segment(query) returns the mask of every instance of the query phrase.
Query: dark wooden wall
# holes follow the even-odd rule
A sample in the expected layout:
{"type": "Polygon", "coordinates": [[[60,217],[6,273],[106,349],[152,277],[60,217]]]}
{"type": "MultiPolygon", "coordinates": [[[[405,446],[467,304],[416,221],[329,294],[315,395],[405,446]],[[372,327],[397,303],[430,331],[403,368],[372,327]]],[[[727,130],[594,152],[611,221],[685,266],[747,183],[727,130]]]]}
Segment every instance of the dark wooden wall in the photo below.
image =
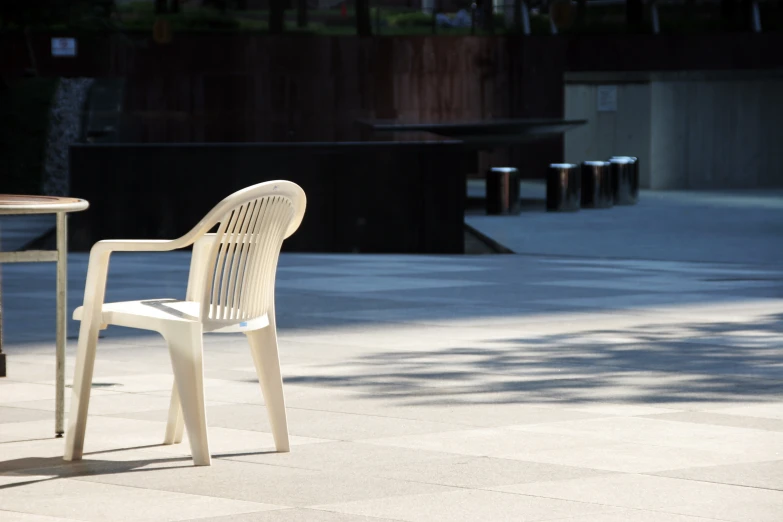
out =
{"type": "Polygon", "coordinates": [[[351,135],[357,118],[401,118],[417,121],[461,119],[478,119],[508,115],[509,99],[506,53],[501,39],[449,38],[368,39],[305,37],[272,38],[256,37],[229,38],[181,37],[166,46],[156,46],[136,51],[133,70],[128,75],[126,102],[126,131],[129,139],[147,142],[204,142],[290,140],[341,140],[351,135]]]}
{"type": "MultiPolygon", "coordinates": [[[[109,36],[80,36],[78,58],[51,58],[49,34],[35,35],[34,44],[41,74],[51,76],[110,76],[127,78],[121,140],[135,142],[246,142],[292,140],[342,140],[352,135],[356,118],[400,118],[412,121],[445,121],[511,117],[555,118],[563,116],[563,72],[570,71],[740,69],[783,67],[783,33],[713,34],[671,36],[631,35],[496,37],[405,36],[369,38],[292,35],[275,37],[245,34],[175,34],[171,43],[158,46],[148,33],[109,36]]],[[[495,154],[494,163],[508,162],[521,168],[523,177],[540,177],[547,162],[560,160],[563,140],[555,139],[535,144],[495,154]]],[[[0,73],[10,79],[30,65],[22,36],[0,37],[0,73]]]]}

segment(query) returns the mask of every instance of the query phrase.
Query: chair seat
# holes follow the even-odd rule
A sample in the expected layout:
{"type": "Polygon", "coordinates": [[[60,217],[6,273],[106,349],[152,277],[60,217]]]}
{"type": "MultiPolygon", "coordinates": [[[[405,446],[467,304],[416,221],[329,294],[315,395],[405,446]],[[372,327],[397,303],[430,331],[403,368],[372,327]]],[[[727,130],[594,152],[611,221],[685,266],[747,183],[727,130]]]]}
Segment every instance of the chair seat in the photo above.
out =
{"type": "MultiPolygon", "coordinates": [[[[199,322],[200,303],[195,301],[184,301],[173,299],[155,299],[147,300],[104,303],[102,307],[102,325],[115,325],[148,330],[159,331],[162,323],[175,321],[192,322],[199,322]]],[[[215,331],[223,333],[239,332],[266,327],[269,323],[268,317],[265,315],[254,320],[239,323],[234,326],[222,328],[215,331]]],[[[83,307],[78,307],[72,315],[75,320],[81,321],[83,316],[83,307]]]]}

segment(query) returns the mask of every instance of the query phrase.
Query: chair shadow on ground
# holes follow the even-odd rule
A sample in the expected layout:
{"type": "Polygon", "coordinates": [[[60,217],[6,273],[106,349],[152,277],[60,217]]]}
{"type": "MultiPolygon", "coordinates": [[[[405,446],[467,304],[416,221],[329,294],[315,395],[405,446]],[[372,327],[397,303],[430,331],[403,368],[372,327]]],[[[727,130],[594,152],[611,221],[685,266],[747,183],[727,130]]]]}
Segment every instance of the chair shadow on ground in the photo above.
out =
{"type": "Polygon", "coordinates": [[[165,457],[158,459],[145,459],[121,461],[89,458],[91,456],[124,451],[154,448],[162,445],[147,445],[128,448],[87,453],[84,460],[68,462],[60,456],[43,458],[33,457],[0,461],[0,473],[4,476],[34,476],[39,477],[45,475],[47,477],[7,484],[0,484],[0,490],[23,486],[57,479],[129,472],[148,471],[161,468],[146,468],[155,464],[183,462],[182,466],[166,466],[166,468],[192,466],[192,459],[188,456],[177,456],[165,457]]]}
{"type": "Polygon", "coordinates": [[[349,389],[367,398],[397,399],[403,405],[443,405],[456,404],[541,403],[576,404],[609,400],[616,402],[658,404],[777,400],[783,392],[783,314],[769,314],[754,322],[646,324],[620,329],[603,329],[512,339],[487,339],[459,347],[401,352],[397,350],[378,351],[333,365],[321,366],[312,375],[303,370],[285,376],[286,384],[322,386],[349,389]],[[610,342],[611,337],[624,338],[627,342],[610,342]]]}
{"type": "MultiPolygon", "coordinates": [[[[149,472],[174,469],[197,469],[193,464],[193,459],[188,455],[173,455],[156,458],[129,460],[115,460],[97,459],[93,456],[126,451],[139,450],[161,447],[162,444],[147,445],[84,453],[84,460],[68,462],[60,456],[43,458],[31,457],[0,461],[0,477],[20,477],[29,476],[38,478],[5,484],[0,484],[0,491],[7,489],[60,479],[127,473],[149,472]]],[[[277,452],[270,450],[266,451],[241,452],[212,455],[213,459],[271,454],[277,452]]]]}

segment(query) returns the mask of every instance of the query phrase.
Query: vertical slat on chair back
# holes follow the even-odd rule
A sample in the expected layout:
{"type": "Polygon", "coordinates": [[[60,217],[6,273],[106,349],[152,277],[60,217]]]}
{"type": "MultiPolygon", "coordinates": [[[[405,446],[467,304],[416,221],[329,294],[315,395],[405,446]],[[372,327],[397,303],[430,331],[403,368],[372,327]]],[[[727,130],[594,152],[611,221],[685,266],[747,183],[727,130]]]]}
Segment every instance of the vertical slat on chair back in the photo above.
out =
{"type": "Polygon", "coordinates": [[[251,200],[236,207],[227,213],[219,225],[213,248],[214,266],[207,274],[207,285],[202,307],[202,318],[214,323],[229,325],[258,318],[266,314],[272,301],[277,263],[284,238],[295,212],[292,201],[285,196],[271,195],[251,200]]]}

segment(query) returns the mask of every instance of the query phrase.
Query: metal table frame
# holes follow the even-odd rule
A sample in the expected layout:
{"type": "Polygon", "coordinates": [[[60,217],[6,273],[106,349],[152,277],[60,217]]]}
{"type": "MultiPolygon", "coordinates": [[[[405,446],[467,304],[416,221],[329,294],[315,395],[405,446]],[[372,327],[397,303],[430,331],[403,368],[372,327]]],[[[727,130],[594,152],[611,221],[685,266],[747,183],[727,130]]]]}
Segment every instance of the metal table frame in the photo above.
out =
{"type": "MultiPolygon", "coordinates": [[[[89,205],[87,201],[75,198],[36,196],[22,196],[0,195],[0,215],[56,214],[56,250],[35,250],[11,252],[0,252],[0,263],[22,263],[55,262],[57,266],[56,300],[57,298],[56,325],[56,387],[55,410],[55,433],[58,438],[63,436],[64,427],[65,352],[67,332],[67,213],[86,210],[89,205]]],[[[0,324],[0,358],[5,358],[2,348],[2,325],[0,324]]],[[[0,311],[0,323],[2,316],[0,311]]]]}

